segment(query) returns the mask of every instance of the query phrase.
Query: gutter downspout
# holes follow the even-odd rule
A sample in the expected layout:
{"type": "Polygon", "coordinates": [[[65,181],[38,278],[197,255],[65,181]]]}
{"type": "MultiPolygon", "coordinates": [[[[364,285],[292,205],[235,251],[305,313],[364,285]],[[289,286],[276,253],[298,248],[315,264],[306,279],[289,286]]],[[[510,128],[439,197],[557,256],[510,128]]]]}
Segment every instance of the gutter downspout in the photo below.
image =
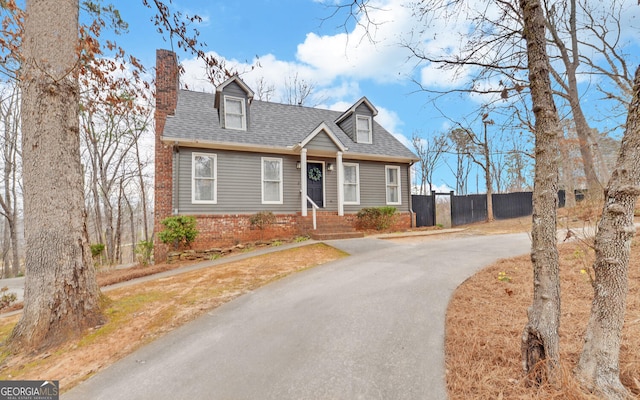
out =
{"type": "Polygon", "coordinates": [[[344,188],[344,178],[343,161],[342,156],[344,155],[339,151],[336,155],[337,172],[338,174],[337,179],[338,213],[339,216],[344,216],[344,194],[343,196],[344,188]]]}
{"type": "Polygon", "coordinates": [[[413,209],[412,198],[412,189],[411,168],[414,164],[414,162],[410,162],[408,168],[407,172],[408,186],[409,190],[408,191],[408,201],[410,216],[410,225],[412,228],[416,227],[417,223],[414,223],[415,219],[415,213],[413,209]]]}
{"type": "Polygon", "coordinates": [[[173,205],[173,215],[178,215],[180,207],[179,204],[179,180],[180,172],[179,174],[180,164],[180,149],[177,142],[174,145],[174,161],[172,173],[173,177],[172,181],[173,205]]]}
{"type": "Polygon", "coordinates": [[[307,203],[307,172],[306,174],[307,168],[307,148],[302,148],[300,155],[300,161],[301,169],[300,167],[301,179],[301,215],[305,218],[308,214],[307,203]]]}

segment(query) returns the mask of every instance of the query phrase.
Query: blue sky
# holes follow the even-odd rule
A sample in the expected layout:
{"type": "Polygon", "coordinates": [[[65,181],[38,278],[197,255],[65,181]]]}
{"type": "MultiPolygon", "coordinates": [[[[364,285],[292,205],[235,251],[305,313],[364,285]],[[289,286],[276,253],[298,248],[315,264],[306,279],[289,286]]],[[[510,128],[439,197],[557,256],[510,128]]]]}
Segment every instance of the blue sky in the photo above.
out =
{"type": "MultiPolygon", "coordinates": [[[[379,23],[369,29],[373,42],[365,35],[364,29],[351,20],[345,24],[345,13],[331,17],[335,10],[331,6],[336,0],[248,0],[244,1],[174,0],[171,8],[190,15],[196,14],[204,19],[197,27],[207,50],[213,52],[240,71],[245,71],[241,78],[255,90],[259,78],[279,89],[284,88],[284,80],[297,76],[314,86],[316,95],[307,101],[306,105],[345,110],[364,95],[379,109],[378,122],[410,146],[409,140],[414,132],[424,137],[445,131],[451,127],[451,121],[434,108],[425,92],[420,92],[414,80],[433,88],[444,89],[453,87],[467,77],[416,63],[398,43],[408,39],[412,31],[425,28],[424,23],[417,20],[406,6],[408,0],[376,0],[371,2],[381,7],[371,9],[370,18],[379,23]],[[260,67],[252,69],[256,64],[257,56],[260,67]]],[[[164,40],[150,21],[152,12],[142,6],[141,0],[114,1],[130,28],[129,33],[117,41],[138,58],[150,69],[155,65],[155,49],[172,48],[171,43],[164,40]]],[[[433,51],[455,48],[460,45],[458,34],[469,28],[465,21],[435,21],[421,35],[433,51]]],[[[438,100],[438,106],[451,118],[462,121],[476,118],[478,105],[489,100],[470,96],[451,96],[438,100]]],[[[213,87],[206,81],[199,62],[190,55],[177,51],[186,71],[182,79],[192,90],[213,91],[213,87]]],[[[455,179],[446,164],[437,169],[434,184],[442,190],[455,186],[455,179]]],[[[637,34],[639,11],[631,7],[623,26],[637,34]]],[[[476,179],[473,171],[469,184],[469,191],[474,193],[476,179]]],[[[279,101],[277,93],[271,101],[279,101]]],[[[636,0],[626,0],[631,6],[636,0]]]]}

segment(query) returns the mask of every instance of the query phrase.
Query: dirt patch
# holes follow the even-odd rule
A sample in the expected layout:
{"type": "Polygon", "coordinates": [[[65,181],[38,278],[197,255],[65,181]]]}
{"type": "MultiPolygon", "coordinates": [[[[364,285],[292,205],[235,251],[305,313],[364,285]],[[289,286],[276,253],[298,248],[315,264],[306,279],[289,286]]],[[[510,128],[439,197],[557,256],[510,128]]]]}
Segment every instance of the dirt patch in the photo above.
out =
{"type": "MultiPolygon", "coordinates": [[[[49,350],[43,354],[7,354],[5,349],[0,347],[4,356],[0,369],[0,379],[6,380],[31,379],[58,379],[64,392],[78,383],[149,342],[179,326],[236,297],[294,272],[322,264],[346,256],[343,252],[323,244],[311,244],[304,246],[197,270],[109,291],[104,312],[108,319],[106,324],[93,329],[81,338],[49,350]]],[[[20,316],[14,316],[0,320],[0,338],[6,338],[20,316]]]]}

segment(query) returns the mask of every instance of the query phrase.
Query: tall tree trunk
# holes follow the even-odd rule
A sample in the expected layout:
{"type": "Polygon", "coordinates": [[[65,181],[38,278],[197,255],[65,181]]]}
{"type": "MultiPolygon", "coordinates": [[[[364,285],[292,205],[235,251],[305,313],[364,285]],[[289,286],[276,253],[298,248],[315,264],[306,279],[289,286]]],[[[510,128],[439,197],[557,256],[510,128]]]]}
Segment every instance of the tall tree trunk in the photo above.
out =
{"type": "Polygon", "coordinates": [[[47,347],[81,334],[84,329],[100,324],[103,320],[99,305],[100,295],[91,258],[85,221],[83,178],[79,147],[79,88],[77,75],[79,42],[78,37],[79,1],[27,0],[22,52],[24,59],[21,72],[22,100],[24,212],[25,216],[26,268],[24,311],[9,340],[13,348],[22,351],[47,347]]]}
{"type": "Polygon", "coordinates": [[[129,214],[130,233],[131,239],[131,262],[136,262],[136,248],[137,240],[136,233],[134,209],[129,199],[124,193],[124,199],[126,203],[129,214]]]}
{"type": "MultiPolygon", "coordinates": [[[[484,151],[485,159],[485,179],[486,191],[487,213],[487,222],[490,222],[494,220],[493,207],[492,199],[493,199],[493,181],[491,173],[491,164],[488,146],[485,141],[484,151]]],[[[486,135],[485,138],[486,141],[486,135]]]]}
{"type": "Polygon", "coordinates": [[[574,167],[570,155],[570,145],[565,138],[560,145],[560,150],[562,158],[561,164],[563,185],[565,192],[565,207],[571,209],[576,206],[574,179],[574,167]]]}
{"type": "Polygon", "coordinates": [[[559,141],[560,129],[559,120],[553,97],[549,74],[550,66],[546,50],[546,44],[543,12],[539,0],[519,0],[524,20],[524,36],[527,46],[529,77],[535,122],[535,176],[533,197],[532,240],[531,258],[533,265],[534,285],[533,302],[528,311],[528,322],[523,331],[521,344],[523,368],[535,382],[541,382],[547,379],[555,380],[559,358],[560,298],[559,268],[556,233],[557,218],[556,217],[558,185],[559,141]]]}
{"type": "Polygon", "coordinates": [[[119,190],[118,195],[117,206],[116,225],[114,233],[114,238],[115,248],[114,259],[117,263],[122,264],[122,251],[121,247],[122,237],[122,201],[124,189],[123,185],[124,179],[124,172],[119,183],[119,190]]]}
{"type": "Polygon", "coordinates": [[[483,168],[485,173],[486,199],[487,205],[487,222],[490,222],[494,220],[493,207],[493,180],[491,172],[492,166],[490,155],[488,139],[487,132],[487,124],[493,124],[493,121],[487,121],[483,119],[484,131],[484,139],[481,145],[483,153],[484,160],[484,164],[483,168]]]}
{"type": "Polygon", "coordinates": [[[141,161],[140,155],[139,144],[139,135],[135,140],[134,144],[137,164],[137,176],[139,181],[140,189],[141,202],[142,206],[143,228],[144,241],[149,241],[148,228],[147,200],[146,197],[146,186],[144,180],[143,169],[143,165],[141,161]]]}
{"type": "Polygon", "coordinates": [[[12,169],[10,179],[10,184],[6,184],[11,188],[7,195],[11,202],[9,222],[11,244],[12,260],[12,270],[11,272],[13,276],[18,276],[20,272],[19,242],[18,235],[18,215],[17,198],[18,200],[17,189],[18,182],[17,173],[18,135],[16,134],[14,138],[15,141],[12,146],[11,159],[12,169]]]}
{"type": "Polygon", "coordinates": [[[594,296],[583,349],[576,371],[577,378],[589,389],[608,399],[624,399],[630,395],[620,382],[619,373],[619,356],[628,288],[628,271],[631,240],[635,234],[634,217],[634,209],[640,190],[640,68],[636,71],[632,102],[630,106],[625,130],[617,163],[606,189],[604,198],[605,202],[595,241],[596,258],[593,267],[595,273],[594,296]]]}
{"type": "Polygon", "coordinates": [[[12,270],[11,272],[13,276],[18,276],[20,272],[19,242],[17,229],[16,225],[18,220],[17,212],[14,207],[14,212],[12,216],[12,221],[13,221],[10,225],[11,250],[12,256],[12,270]]]}
{"type": "Polygon", "coordinates": [[[2,245],[2,272],[1,277],[3,278],[14,277],[11,273],[10,252],[10,236],[8,219],[6,217],[3,222],[3,226],[2,245]]]}
{"type": "Polygon", "coordinates": [[[566,89],[566,96],[571,109],[576,131],[588,193],[587,194],[589,198],[596,200],[602,200],[602,185],[596,173],[594,152],[598,149],[591,146],[594,142],[592,131],[581,107],[578,85],[577,73],[580,63],[578,34],[577,21],[577,9],[576,0],[570,0],[569,4],[570,12],[570,34],[571,44],[569,50],[564,42],[564,39],[560,37],[552,20],[552,18],[547,20],[549,29],[554,42],[557,48],[560,52],[561,59],[565,65],[567,82],[566,89]]]}

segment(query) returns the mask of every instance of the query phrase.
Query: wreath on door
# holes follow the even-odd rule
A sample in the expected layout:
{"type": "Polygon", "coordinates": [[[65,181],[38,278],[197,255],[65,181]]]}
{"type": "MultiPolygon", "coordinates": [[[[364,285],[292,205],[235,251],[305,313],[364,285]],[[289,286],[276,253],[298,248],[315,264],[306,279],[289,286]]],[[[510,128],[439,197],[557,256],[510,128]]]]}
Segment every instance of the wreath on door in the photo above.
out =
{"type": "Polygon", "coordinates": [[[320,180],[322,177],[322,173],[320,169],[316,167],[312,168],[311,167],[308,171],[308,178],[313,181],[320,181],[320,180]]]}

